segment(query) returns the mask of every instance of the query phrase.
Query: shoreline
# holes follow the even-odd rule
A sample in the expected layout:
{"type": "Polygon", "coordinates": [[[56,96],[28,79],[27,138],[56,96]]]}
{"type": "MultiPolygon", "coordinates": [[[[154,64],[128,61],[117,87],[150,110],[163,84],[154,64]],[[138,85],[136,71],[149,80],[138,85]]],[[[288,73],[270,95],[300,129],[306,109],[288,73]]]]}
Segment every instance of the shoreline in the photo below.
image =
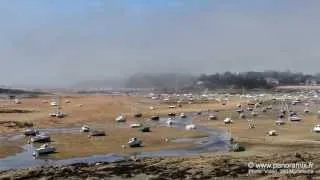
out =
{"type": "Polygon", "coordinates": [[[253,178],[257,179],[262,177],[267,178],[281,178],[300,179],[320,177],[318,164],[320,163],[320,153],[310,153],[304,152],[302,153],[273,154],[266,156],[260,156],[256,155],[252,156],[236,157],[229,155],[219,155],[213,156],[207,155],[203,155],[191,157],[171,157],[145,158],[134,160],[130,160],[111,163],[96,163],[92,164],[86,163],[78,163],[71,165],[63,166],[35,168],[31,168],[20,170],[10,170],[0,172],[0,179],[33,179],[37,178],[50,179],[92,179],[113,178],[117,177],[122,178],[129,178],[142,177],[150,179],[202,179],[223,178],[233,178],[242,179],[253,178]],[[288,175],[282,174],[258,174],[249,174],[248,162],[263,163],[294,163],[311,162],[316,165],[312,168],[313,174],[292,174],[288,175]]]}

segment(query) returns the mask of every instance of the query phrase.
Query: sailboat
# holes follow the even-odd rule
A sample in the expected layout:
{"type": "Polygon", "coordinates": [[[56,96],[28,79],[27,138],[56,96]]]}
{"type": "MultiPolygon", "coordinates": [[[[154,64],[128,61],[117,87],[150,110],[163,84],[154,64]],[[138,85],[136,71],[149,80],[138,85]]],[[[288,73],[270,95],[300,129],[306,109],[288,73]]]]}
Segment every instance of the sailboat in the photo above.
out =
{"type": "Polygon", "coordinates": [[[58,96],[54,99],[56,100],[51,103],[54,104],[53,109],[54,107],[54,112],[49,114],[50,117],[54,117],[61,118],[65,117],[66,115],[59,110],[61,110],[60,101],[60,97],[58,96]]]}

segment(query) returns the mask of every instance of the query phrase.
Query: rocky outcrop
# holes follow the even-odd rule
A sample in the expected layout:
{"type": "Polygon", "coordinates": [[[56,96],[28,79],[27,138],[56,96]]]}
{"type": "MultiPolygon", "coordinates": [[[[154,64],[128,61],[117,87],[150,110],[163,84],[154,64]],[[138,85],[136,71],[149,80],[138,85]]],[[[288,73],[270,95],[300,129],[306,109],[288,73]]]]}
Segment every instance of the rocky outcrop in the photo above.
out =
{"type": "Polygon", "coordinates": [[[53,179],[85,179],[89,180],[100,179],[107,179],[111,177],[130,178],[143,175],[144,179],[212,179],[216,177],[231,178],[249,178],[253,179],[264,176],[269,176],[273,178],[298,179],[308,179],[312,177],[320,177],[316,173],[318,169],[317,164],[320,164],[320,154],[298,153],[293,154],[285,154],[281,155],[277,154],[265,157],[254,156],[238,158],[235,158],[231,156],[217,156],[213,157],[209,156],[191,157],[159,158],[147,158],[134,161],[132,160],[114,163],[98,163],[94,164],[80,163],[66,166],[56,167],[31,168],[22,170],[15,170],[5,171],[0,173],[0,180],[13,179],[44,179],[48,180],[53,179]],[[316,165],[313,167],[315,174],[292,174],[288,175],[280,174],[260,174],[248,175],[248,162],[267,163],[285,163],[308,162],[312,162],[316,165]]]}

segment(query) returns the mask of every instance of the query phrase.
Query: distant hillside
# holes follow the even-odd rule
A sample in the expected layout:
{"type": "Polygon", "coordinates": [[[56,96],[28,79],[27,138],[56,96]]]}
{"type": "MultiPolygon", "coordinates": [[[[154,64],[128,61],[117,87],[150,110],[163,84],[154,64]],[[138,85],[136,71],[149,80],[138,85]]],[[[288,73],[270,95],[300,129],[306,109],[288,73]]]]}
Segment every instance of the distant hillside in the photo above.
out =
{"type": "Polygon", "coordinates": [[[124,86],[127,88],[150,88],[160,90],[174,90],[183,89],[192,85],[196,79],[196,77],[190,75],[184,74],[166,73],[168,74],[137,74],[130,77],[128,79],[124,86]]]}
{"type": "Polygon", "coordinates": [[[93,80],[80,82],[72,86],[72,88],[77,88],[82,89],[82,88],[86,89],[95,88],[93,89],[99,88],[103,88],[101,89],[108,88],[123,88],[124,86],[124,81],[126,80],[119,78],[107,78],[109,79],[97,80],[93,80]]]}
{"type": "Polygon", "coordinates": [[[0,94],[5,94],[16,95],[25,94],[34,95],[47,94],[44,92],[36,91],[32,91],[17,89],[4,88],[0,88],[0,94]]]}
{"type": "Polygon", "coordinates": [[[265,89],[272,88],[278,86],[307,85],[311,85],[309,84],[315,85],[319,84],[320,80],[319,75],[303,74],[304,73],[283,72],[271,71],[259,72],[249,71],[251,72],[233,73],[229,72],[212,74],[210,75],[202,75],[197,79],[202,82],[205,87],[209,89],[224,88],[242,88],[251,89],[260,88],[265,89]]]}

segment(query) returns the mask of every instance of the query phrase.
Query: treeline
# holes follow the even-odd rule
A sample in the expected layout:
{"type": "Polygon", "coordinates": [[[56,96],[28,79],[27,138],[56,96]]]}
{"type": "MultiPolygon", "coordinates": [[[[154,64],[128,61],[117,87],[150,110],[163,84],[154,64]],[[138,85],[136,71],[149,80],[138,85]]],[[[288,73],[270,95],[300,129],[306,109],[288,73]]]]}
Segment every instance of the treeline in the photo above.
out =
{"type": "Polygon", "coordinates": [[[278,85],[299,85],[309,83],[319,83],[320,77],[319,75],[312,75],[300,73],[295,73],[287,71],[288,72],[267,71],[263,72],[259,72],[249,71],[251,72],[235,73],[228,72],[222,73],[218,73],[210,75],[202,75],[198,78],[198,82],[200,82],[206,88],[212,89],[221,88],[244,88],[248,89],[261,88],[271,88],[278,85]]]}
{"type": "Polygon", "coordinates": [[[243,89],[241,88],[250,89],[265,89],[272,88],[279,85],[300,85],[311,84],[320,83],[320,74],[313,75],[286,71],[287,72],[269,71],[261,72],[249,71],[251,72],[234,73],[230,72],[218,73],[207,75],[194,76],[186,74],[177,74],[173,73],[163,74],[137,74],[128,78],[125,84],[127,88],[151,88],[157,90],[172,92],[179,91],[197,91],[207,89],[243,89]]]}
{"type": "Polygon", "coordinates": [[[0,89],[0,94],[8,94],[17,95],[24,94],[35,95],[39,95],[46,94],[45,92],[35,91],[30,91],[17,89],[1,88],[0,89]]]}

